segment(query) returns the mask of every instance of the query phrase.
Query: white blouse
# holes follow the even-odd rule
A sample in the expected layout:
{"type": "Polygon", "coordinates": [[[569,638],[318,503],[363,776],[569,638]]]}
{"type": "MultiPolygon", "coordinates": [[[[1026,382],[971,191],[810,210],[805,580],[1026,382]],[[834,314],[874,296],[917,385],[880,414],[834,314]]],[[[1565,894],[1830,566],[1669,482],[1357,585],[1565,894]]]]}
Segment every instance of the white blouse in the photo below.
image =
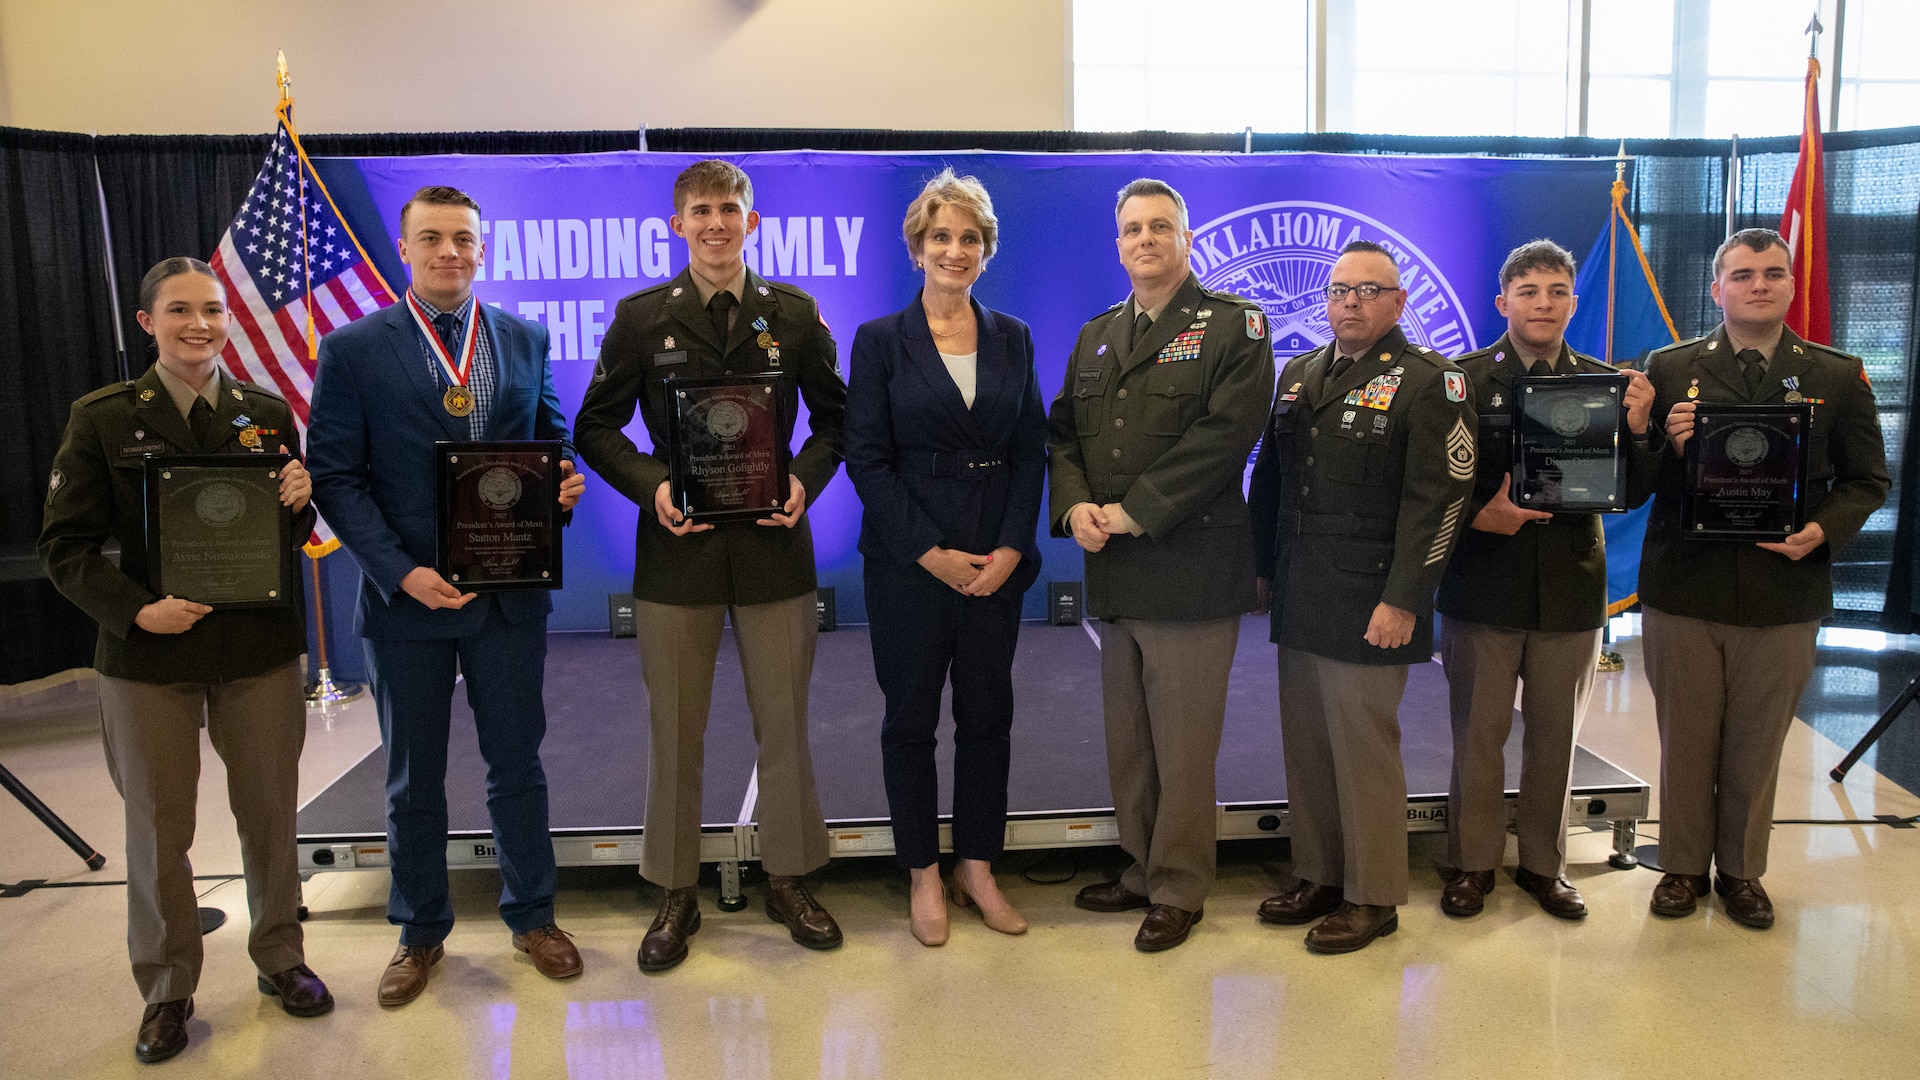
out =
{"type": "Polygon", "coordinates": [[[976,394],[977,368],[977,351],[964,354],[939,353],[951,377],[958,388],[965,404],[970,410],[974,403],[976,394]]]}

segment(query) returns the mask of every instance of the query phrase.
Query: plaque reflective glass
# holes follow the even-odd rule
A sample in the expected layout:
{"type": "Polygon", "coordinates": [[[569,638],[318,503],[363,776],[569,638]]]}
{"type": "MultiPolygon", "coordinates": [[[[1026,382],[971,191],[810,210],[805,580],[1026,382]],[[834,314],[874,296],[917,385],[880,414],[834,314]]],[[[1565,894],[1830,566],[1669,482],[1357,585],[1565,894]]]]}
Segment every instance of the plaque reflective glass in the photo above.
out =
{"type": "Polygon", "coordinates": [[[562,588],[562,511],[558,504],[562,444],[557,441],[507,441],[503,442],[439,442],[435,444],[437,488],[436,571],[462,592],[518,590],[562,588]]]}
{"type": "Polygon", "coordinates": [[[1805,489],[1811,409],[1809,404],[1736,405],[1699,402],[1696,409],[1694,432],[1686,445],[1682,513],[1683,534],[1694,539],[1776,542],[1800,530],[1805,525],[1805,489]]]}
{"type": "Polygon", "coordinates": [[[1625,512],[1623,441],[1627,376],[1611,374],[1574,374],[1516,378],[1513,394],[1514,429],[1511,500],[1518,506],[1548,512],[1625,512]]]}
{"type": "Polygon", "coordinates": [[[676,507],[690,520],[707,522],[763,518],[780,509],[788,499],[790,451],[785,436],[791,429],[782,416],[781,375],[761,375],[745,377],[673,380],[668,383],[670,492],[676,507]]]}
{"type": "Polygon", "coordinates": [[[280,474],[290,457],[276,454],[194,456],[149,456],[144,460],[148,586],[158,595],[176,597],[220,608],[276,607],[291,604],[295,585],[290,510],[279,502],[280,474]]]}

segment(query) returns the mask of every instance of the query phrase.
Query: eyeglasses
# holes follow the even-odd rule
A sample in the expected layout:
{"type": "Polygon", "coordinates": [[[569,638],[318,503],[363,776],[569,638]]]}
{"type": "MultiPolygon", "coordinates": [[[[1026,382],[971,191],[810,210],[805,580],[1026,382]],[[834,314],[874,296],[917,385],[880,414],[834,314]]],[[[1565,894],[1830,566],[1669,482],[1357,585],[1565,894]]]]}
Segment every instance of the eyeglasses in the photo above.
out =
{"type": "Polygon", "coordinates": [[[1339,284],[1331,284],[1325,287],[1323,291],[1326,298],[1334,302],[1344,301],[1349,293],[1357,293],[1362,302],[1375,299],[1384,292],[1401,291],[1401,287],[1380,285],[1369,281],[1356,286],[1350,286],[1339,284]]]}

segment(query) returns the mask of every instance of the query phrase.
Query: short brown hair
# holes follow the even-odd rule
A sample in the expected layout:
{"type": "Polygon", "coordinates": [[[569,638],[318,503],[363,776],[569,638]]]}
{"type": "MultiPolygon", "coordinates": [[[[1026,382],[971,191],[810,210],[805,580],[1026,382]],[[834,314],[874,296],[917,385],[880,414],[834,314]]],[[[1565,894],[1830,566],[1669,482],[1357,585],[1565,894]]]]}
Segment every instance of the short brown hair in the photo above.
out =
{"type": "Polygon", "coordinates": [[[1536,271],[1565,273],[1571,282],[1577,280],[1576,264],[1570,252],[1552,240],[1543,238],[1530,241],[1512,249],[1499,270],[1499,282],[1502,293],[1514,279],[1536,271]]]}
{"type": "Polygon", "coordinates": [[[1717,279],[1722,269],[1723,257],[1737,246],[1743,246],[1757,253],[1762,253],[1776,246],[1787,252],[1790,262],[1792,257],[1792,249],[1776,230],[1764,228],[1749,228],[1732,233],[1716,250],[1712,265],[1713,277],[1717,279]]]}
{"type": "Polygon", "coordinates": [[[1394,285],[1397,289],[1400,283],[1399,262],[1390,249],[1378,242],[1362,239],[1354,239],[1346,243],[1339,251],[1340,256],[1357,253],[1375,254],[1386,258],[1393,268],[1394,276],[1394,285]]]}
{"type": "Polygon", "coordinates": [[[400,223],[404,237],[406,229],[406,222],[409,210],[416,203],[432,205],[460,206],[473,210],[477,216],[481,214],[481,209],[478,203],[464,191],[446,185],[431,185],[420,188],[401,208],[400,223]]]}
{"type": "MultiPolygon", "coordinates": [[[[159,289],[166,280],[188,273],[204,275],[219,283],[218,276],[208,263],[191,257],[173,257],[162,260],[148,271],[141,281],[139,288],[138,310],[151,314],[159,289]]],[[[223,294],[225,287],[221,284],[223,294]]]]}
{"type": "Polygon", "coordinates": [[[998,222],[988,193],[979,180],[971,175],[960,177],[949,167],[927,182],[920,193],[909,205],[903,224],[903,236],[910,254],[917,260],[922,252],[926,235],[939,208],[943,206],[953,206],[971,216],[981,235],[983,243],[982,268],[991,260],[998,248],[998,222]]]}
{"type": "Polygon", "coordinates": [[[1115,205],[1116,224],[1125,202],[1130,198],[1162,196],[1167,197],[1175,204],[1180,228],[1184,231],[1190,227],[1187,206],[1182,196],[1172,187],[1163,181],[1150,178],[1140,178],[1128,183],[1118,193],[1115,205]]]}
{"type": "Polygon", "coordinates": [[[752,209],[753,199],[752,183],[745,172],[733,163],[719,159],[706,159],[690,165],[677,176],[673,188],[674,213],[678,214],[688,200],[697,195],[735,196],[741,201],[743,212],[752,209]]]}

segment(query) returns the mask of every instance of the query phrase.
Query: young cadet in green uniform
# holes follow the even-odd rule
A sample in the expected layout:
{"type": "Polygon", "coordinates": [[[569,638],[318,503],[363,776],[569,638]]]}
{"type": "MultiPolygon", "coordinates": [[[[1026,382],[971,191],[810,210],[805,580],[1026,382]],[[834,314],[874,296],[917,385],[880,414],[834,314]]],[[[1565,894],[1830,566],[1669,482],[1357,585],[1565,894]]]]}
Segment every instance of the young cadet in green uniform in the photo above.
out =
{"type": "MultiPolygon", "coordinates": [[[[1517,506],[1510,498],[1516,380],[1523,375],[1612,374],[1619,370],[1569,349],[1563,335],[1577,305],[1572,254],[1550,240],[1534,240],[1511,251],[1501,269],[1498,308],[1509,328],[1493,345],[1455,360],[1469,377],[1480,433],[1476,488],[1468,506],[1469,524],[1447,566],[1434,604],[1442,619],[1441,651],[1449,683],[1453,751],[1447,822],[1450,877],[1440,904],[1449,915],[1470,916],[1481,911],[1505,851],[1507,828],[1504,746],[1511,729],[1516,688],[1524,683],[1522,765],[1518,809],[1519,862],[1514,881],[1552,915],[1572,919],[1586,916],[1584,900],[1564,876],[1568,797],[1576,733],[1594,682],[1606,605],[1606,551],[1599,513],[1549,513],[1517,506]]],[[[1655,457],[1647,435],[1654,390],[1644,375],[1631,371],[1624,396],[1630,437],[1622,448],[1630,464],[1623,509],[1637,506],[1647,498],[1655,457]]]]}
{"type": "Polygon", "coordinates": [[[637,526],[634,583],[638,647],[649,703],[649,780],[641,874],[667,891],[637,956],[642,970],[662,971],[683,961],[700,922],[697,897],[704,737],[723,618],[731,615],[759,752],[757,818],[763,863],[769,875],[766,911],[802,946],[821,950],[841,944],[841,930],[804,885],[803,875],[828,862],[828,841],[808,746],[808,691],[818,629],[814,551],[805,508],[828,485],[842,460],[846,388],[838,372],[836,347],[812,297],[789,285],[767,281],[745,267],[742,245],[758,223],[748,176],[730,163],[711,159],[691,165],[675,180],[673,229],[688,243],[690,266],[667,283],[631,295],[620,303],[577,420],[576,444],[587,463],[642,509],[637,526]],[[781,439],[790,443],[798,399],[805,399],[812,431],[790,463],[791,493],[782,510],[756,520],[699,524],[683,519],[670,497],[667,409],[675,379],[757,375],[780,375],[781,439]],[[622,432],[639,408],[656,451],[645,454],[622,432]]]}
{"type": "Polygon", "coordinates": [[[1651,911],[1670,918],[1690,914],[1711,883],[1732,919],[1757,929],[1772,926],[1775,911],[1763,887],[1779,761],[1797,702],[1813,670],[1818,626],[1832,610],[1831,561],[1884,501],[1890,484],[1875,400],[1860,359],[1803,339],[1784,326],[1794,287],[1788,247],[1771,229],[1735,232],[1715,252],[1712,296],[1723,311],[1723,325],[1710,335],[1652,353],[1647,370],[1655,391],[1654,417],[1665,417],[1666,446],[1643,550],[1639,591],[1643,607],[1643,645],[1661,739],[1660,864],[1665,873],[1652,893],[1651,911]],[[1804,528],[1778,544],[1691,540],[1681,535],[1682,461],[1697,402],[1812,404],[1804,528]]]}
{"type": "Polygon", "coordinates": [[[1083,548],[1090,607],[1099,618],[1103,700],[1108,765],[1122,849],[1134,860],[1118,880],[1086,886],[1076,897],[1078,907],[1106,913],[1149,908],[1134,941],[1142,952],[1169,949],[1185,942],[1215,878],[1215,765],[1241,615],[1253,608],[1252,541],[1241,485],[1247,456],[1257,439],[1272,396],[1273,362],[1264,314],[1258,306],[1232,294],[1203,289],[1189,267],[1192,237],[1182,197],[1161,181],[1140,179],[1122,189],[1116,206],[1117,246],[1133,295],[1082,327],[1049,417],[1050,514],[1054,536],[1070,536],[1083,548]]]}
{"type": "Polygon", "coordinates": [[[202,724],[226,767],[252,921],[247,944],[261,990],[294,1016],[316,1016],[333,1009],[333,997],[304,961],[295,827],[299,760],[307,727],[299,657],[307,649],[302,595],[285,607],[223,610],[151,591],[145,539],[144,456],[294,452],[279,479],[279,500],[293,511],[291,560],[312,528],[311,481],[299,459],[292,410],[278,394],[227,376],[218,363],[229,321],[224,290],[206,262],[174,257],[155,266],[142,281],[138,321],[157,342],[158,362],[139,378],[99,389],[75,402],[52,470],[38,551],[53,585],[100,625],[94,665],[100,674],[101,723],[109,771],[125,802],[129,953],[145,1008],[134,1051],[142,1062],[164,1061],[183,1050],[204,955],[189,851],[195,831],[202,724]],[[101,552],[109,538],[121,547],[118,567],[101,552]]]}
{"type": "Polygon", "coordinates": [[[1328,916],[1305,936],[1308,948],[1323,953],[1353,952],[1397,928],[1397,906],[1407,900],[1406,789],[1397,712],[1411,662],[1426,662],[1432,653],[1431,598],[1462,524],[1475,473],[1474,415],[1464,373],[1438,353],[1410,344],[1397,324],[1407,300],[1393,256],[1380,244],[1356,239],[1343,248],[1325,289],[1333,343],[1289,361],[1281,375],[1271,425],[1255,466],[1250,497],[1262,600],[1271,588],[1274,641],[1279,645],[1280,713],[1297,885],[1260,905],[1261,919],[1289,926],[1328,916]]]}

